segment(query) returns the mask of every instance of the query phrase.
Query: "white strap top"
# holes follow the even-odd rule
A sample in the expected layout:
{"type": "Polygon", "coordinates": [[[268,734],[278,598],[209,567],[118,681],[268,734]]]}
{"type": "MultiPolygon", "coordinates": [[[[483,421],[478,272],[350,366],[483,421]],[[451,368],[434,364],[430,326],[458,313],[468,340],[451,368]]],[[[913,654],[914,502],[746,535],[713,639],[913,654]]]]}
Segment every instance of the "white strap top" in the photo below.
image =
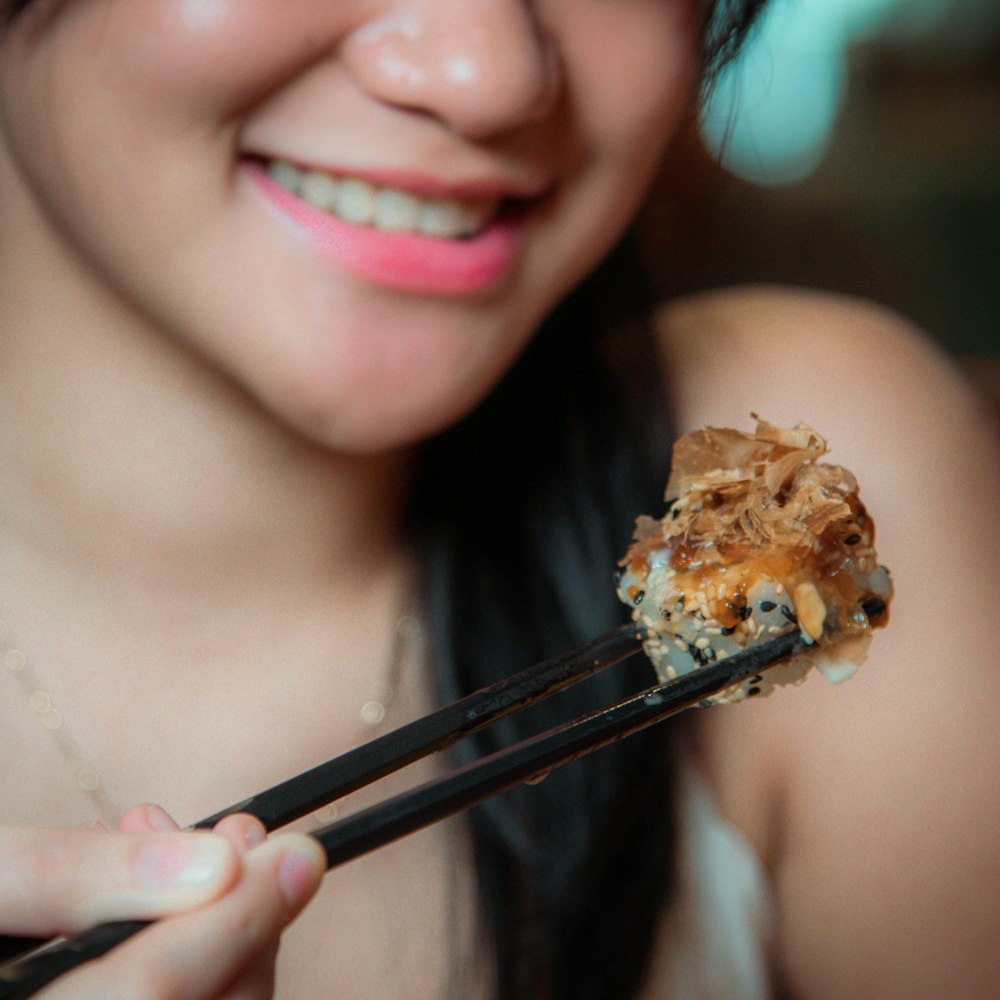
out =
{"type": "Polygon", "coordinates": [[[654,972],[655,984],[650,996],[666,996],[674,1000],[769,1000],[772,996],[766,961],[771,945],[774,909],[772,889],[756,854],[745,837],[722,818],[707,782],[691,767],[683,767],[679,776],[679,862],[677,894],[661,938],[663,962],[654,972]]]}

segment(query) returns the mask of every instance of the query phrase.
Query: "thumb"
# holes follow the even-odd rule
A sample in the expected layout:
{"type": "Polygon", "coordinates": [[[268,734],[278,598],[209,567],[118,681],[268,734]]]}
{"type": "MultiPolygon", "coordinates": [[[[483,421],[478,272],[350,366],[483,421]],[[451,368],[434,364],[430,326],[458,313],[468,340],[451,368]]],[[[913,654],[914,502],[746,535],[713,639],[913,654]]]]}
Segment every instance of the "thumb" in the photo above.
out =
{"type": "Polygon", "coordinates": [[[224,837],[207,833],[126,835],[88,830],[51,830],[0,828],[0,932],[34,936],[73,932],[107,920],[154,918],[204,904],[223,894],[239,877],[240,863],[233,845],[224,837]]]}

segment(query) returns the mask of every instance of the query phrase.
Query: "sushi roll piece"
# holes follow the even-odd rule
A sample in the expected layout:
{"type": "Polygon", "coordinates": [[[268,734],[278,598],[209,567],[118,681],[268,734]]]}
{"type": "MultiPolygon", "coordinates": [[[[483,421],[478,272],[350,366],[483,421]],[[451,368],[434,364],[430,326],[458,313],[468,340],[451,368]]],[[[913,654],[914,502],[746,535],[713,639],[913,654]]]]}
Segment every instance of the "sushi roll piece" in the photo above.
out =
{"type": "Polygon", "coordinates": [[[776,686],[801,682],[813,666],[834,682],[848,678],[865,658],[873,629],[887,624],[893,589],[889,571],[879,563],[875,547],[875,525],[860,499],[856,477],[840,466],[819,462],[828,451],[827,442],[807,424],[784,430],[758,419],[754,435],[730,429],[707,428],[683,437],[675,444],[666,513],[661,519],[644,516],[637,520],[634,541],[618,567],[617,593],[649,634],[644,647],[662,681],[676,677],[797,629],[815,648],[724,691],[710,700],[723,703],[770,693],[776,686]]]}

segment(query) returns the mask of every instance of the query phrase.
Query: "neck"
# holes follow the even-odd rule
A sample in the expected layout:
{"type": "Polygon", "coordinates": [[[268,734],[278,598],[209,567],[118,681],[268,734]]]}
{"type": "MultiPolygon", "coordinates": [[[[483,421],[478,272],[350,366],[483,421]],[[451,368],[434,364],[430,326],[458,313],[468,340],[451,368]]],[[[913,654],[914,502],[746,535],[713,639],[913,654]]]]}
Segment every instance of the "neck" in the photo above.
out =
{"type": "Polygon", "coordinates": [[[213,606],[285,600],[294,593],[362,595],[382,571],[400,567],[399,521],[409,456],[402,453],[363,457],[331,453],[286,428],[239,388],[190,351],[105,310],[98,322],[66,321],[71,313],[57,295],[33,298],[31,315],[16,315],[17,294],[0,278],[0,302],[8,303],[0,320],[0,369],[6,373],[0,407],[0,588],[16,587],[15,577],[36,573],[91,595],[102,590],[117,600],[140,589],[176,611],[187,602],[205,615],[213,606]]]}

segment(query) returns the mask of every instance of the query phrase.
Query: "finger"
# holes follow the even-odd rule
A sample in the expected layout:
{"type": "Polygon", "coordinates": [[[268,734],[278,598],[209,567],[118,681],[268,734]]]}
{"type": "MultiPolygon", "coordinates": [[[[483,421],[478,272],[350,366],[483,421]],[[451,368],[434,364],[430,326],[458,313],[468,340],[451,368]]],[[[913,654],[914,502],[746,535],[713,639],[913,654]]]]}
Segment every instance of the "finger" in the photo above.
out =
{"type": "Polygon", "coordinates": [[[224,818],[213,828],[213,832],[227,838],[233,845],[239,855],[243,856],[250,850],[263,844],[266,839],[266,829],[260,820],[247,814],[234,814],[224,818]]]}
{"type": "Polygon", "coordinates": [[[315,893],[325,868],[325,854],[316,840],[299,834],[288,834],[275,837],[245,856],[242,879],[230,892],[212,905],[153,925],[100,959],[57,981],[49,997],[53,1000],[108,995],[108,984],[114,983],[114,995],[139,1000],[206,1000],[220,997],[265,998],[274,969],[270,959],[280,933],[315,893]]]}
{"type": "Polygon", "coordinates": [[[224,893],[239,877],[240,863],[236,852],[227,838],[208,833],[122,835],[83,830],[41,830],[0,828],[0,933],[40,936],[73,932],[106,920],[158,917],[207,903],[224,893]]]}
{"type": "Polygon", "coordinates": [[[180,827],[169,814],[158,805],[146,803],[131,807],[123,815],[119,824],[119,831],[125,833],[167,833],[180,831],[180,827]]]}
{"type": "MultiPolygon", "coordinates": [[[[251,849],[263,843],[266,838],[266,829],[258,818],[245,814],[234,814],[224,818],[215,826],[213,831],[229,840],[241,856],[251,849]]],[[[160,807],[154,804],[147,803],[131,807],[122,817],[119,828],[121,832],[134,833],[163,832],[178,832],[180,828],[176,821],[160,807]]]]}

